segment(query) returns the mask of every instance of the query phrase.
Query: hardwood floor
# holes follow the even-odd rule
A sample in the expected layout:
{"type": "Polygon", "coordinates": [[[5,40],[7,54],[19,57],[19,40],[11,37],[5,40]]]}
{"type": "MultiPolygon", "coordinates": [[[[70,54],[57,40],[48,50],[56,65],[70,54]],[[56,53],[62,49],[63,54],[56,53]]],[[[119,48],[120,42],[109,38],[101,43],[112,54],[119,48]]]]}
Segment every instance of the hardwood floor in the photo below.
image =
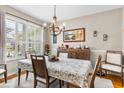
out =
{"type": "MultiPolygon", "coordinates": [[[[7,80],[13,79],[13,78],[17,77],[17,74],[11,74],[13,75],[9,75],[7,78],[7,80]]],[[[0,83],[4,82],[4,78],[0,78],[0,83]]],[[[22,70],[21,74],[25,74],[27,72],[23,71],[22,70]]]]}
{"type": "MultiPolygon", "coordinates": [[[[102,76],[102,78],[104,78],[112,80],[114,87],[115,88],[124,88],[124,86],[122,86],[121,81],[121,77],[113,75],[109,75],[109,74],[106,76],[102,76]]],[[[15,74],[8,76],[7,80],[8,79],[9,80],[15,77],[17,77],[17,74],[15,74]]],[[[3,77],[1,80],[0,78],[0,83],[4,82],[4,81],[3,77]]],[[[20,74],[25,74],[27,72],[24,71],[20,74]]]]}
{"type": "Polygon", "coordinates": [[[101,77],[112,80],[112,82],[114,86],[114,88],[124,88],[124,84],[122,87],[121,78],[121,77],[113,75],[107,74],[109,75],[103,76],[101,77]]]}

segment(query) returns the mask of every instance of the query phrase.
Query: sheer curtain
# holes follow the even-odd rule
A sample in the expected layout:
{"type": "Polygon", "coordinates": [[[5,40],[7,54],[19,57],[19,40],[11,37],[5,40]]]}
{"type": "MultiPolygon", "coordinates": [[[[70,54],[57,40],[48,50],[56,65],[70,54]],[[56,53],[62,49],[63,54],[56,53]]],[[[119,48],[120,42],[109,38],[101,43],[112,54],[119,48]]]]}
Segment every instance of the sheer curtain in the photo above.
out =
{"type": "Polygon", "coordinates": [[[0,64],[3,63],[5,63],[5,13],[1,12],[0,13],[0,64]]]}

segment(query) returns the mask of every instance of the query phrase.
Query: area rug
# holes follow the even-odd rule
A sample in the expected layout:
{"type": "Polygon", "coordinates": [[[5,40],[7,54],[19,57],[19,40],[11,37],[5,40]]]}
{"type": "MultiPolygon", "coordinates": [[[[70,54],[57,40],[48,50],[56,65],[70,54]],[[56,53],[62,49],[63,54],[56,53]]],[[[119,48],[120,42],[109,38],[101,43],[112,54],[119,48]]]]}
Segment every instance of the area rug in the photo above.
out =
{"type": "MultiPolygon", "coordinates": [[[[12,79],[8,80],[6,84],[4,82],[0,84],[0,88],[33,88],[33,83],[34,85],[33,80],[33,75],[31,72],[28,77],[28,80],[25,80],[25,76],[26,78],[25,74],[23,75],[21,75],[20,84],[18,87],[18,78],[16,77],[12,79]]],[[[50,88],[58,88],[59,87],[59,83],[60,82],[56,81],[54,83],[50,85],[50,88]]],[[[46,88],[46,85],[42,84],[43,83],[38,83],[37,88],[46,88]]]]}

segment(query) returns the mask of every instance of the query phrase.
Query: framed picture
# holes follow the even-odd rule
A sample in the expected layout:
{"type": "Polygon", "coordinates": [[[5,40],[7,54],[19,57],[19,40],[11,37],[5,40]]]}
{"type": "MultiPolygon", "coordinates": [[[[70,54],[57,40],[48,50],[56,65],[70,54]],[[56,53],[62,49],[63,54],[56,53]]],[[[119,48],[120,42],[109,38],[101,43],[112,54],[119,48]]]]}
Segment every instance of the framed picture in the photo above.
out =
{"type": "Polygon", "coordinates": [[[85,28],[77,28],[79,29],[75,29],[67,30],[63,31],[63,42],[84,42],[85,40],[85,28]]]}

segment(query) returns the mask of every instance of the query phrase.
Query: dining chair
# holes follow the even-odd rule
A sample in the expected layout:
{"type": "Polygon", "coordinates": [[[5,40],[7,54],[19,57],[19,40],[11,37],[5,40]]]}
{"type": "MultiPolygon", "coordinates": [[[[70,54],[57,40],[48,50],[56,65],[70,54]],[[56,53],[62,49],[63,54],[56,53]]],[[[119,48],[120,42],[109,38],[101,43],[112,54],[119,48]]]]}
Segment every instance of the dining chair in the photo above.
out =
{"type": "Polygon", "coordinates": [[[3,74],[4,74],[5,83],[7,83],[7,65],[5,64],[0,64],[0,75],[3,74]]]}
{"type": "MultiPolygon", "coordinates": [[[[29,51],[26,51],[25,54],[25,59],[31,59],[31,55],[34,54],[35,54],[37,53],[33,50],[29,51]]],[[[31,71],[26,70],[26,79],[27,81],[29,72],[34,73],[31,71]]]]}
{"type": "Polygon", "coordinates": [[[124,83],[123,78],[123,72],[124,74],[123,69],[124,67],[122,63],[122,51],[113,51],[109,50],[106,52],[106,56],[105,61],[102,61],[100,68],[102,73],[102,70],[104,70],[106,75],[107,75],[107,71],[115,72],[121,74],[121,82],[123,87],[123,81],[124,83]]]}
{"type": "Polygon", "coordinates": [[[113,88],[113,85],[111,80],[102,78],[97,76],[96,75],[96,74],[100,67],[101,63],[102,56],[100,54],[96,62],[94,69],[92,73],[90,73],[89,77],[88,84],[90,88],[113,88]]]}
{"type": "Polygon", "coordinates": [[[62,51],[57,51],[57,56],[60,58],[68,58],[68,52],[62,51]]]}
{"type": "MultiPolygon", "coordinates": [[[[102,57],[101,56],[100,54],[95,64],[95,66],[93,72],[93,73],[89,73],[89,76],[87,76],[87,80],[85,82],[85,86],[88,87],[86,86],[90,87],[94,87],[95,75],[96,77],[97,70],[100,63],[102,57]],[[92,76],[90,75],[92,74],[92,76]]],[[[71,85],[73,87],[80,88],[80,86],[74,84],[68,83],[67,82],[67,87],[68,89],[71,85]]]]}
{"type": "MultiPolygon", "coordinates": [[[[68,52],[62,51],[57,51],[57,56],[62,59],[63,58],[68,58],[68,52]]],[[[59,87],[64,86],[65,81],[61,80],[59,80],[60,85],[61,86],[59,87]]]]}
{"type": "Polygon", "coordinates": [[[68,53],[61,53],[60,51],[59,56],[59,58],[68,58],[68,53]]]}
{"type": "MultiPolygon", "coordinates": [[[[96,77],[96,74],[99,68],[102,57],[103,56],[99,55],[94,67],[93,71],[92,72],[91,74],[90,72],[87,78],[87,80],[85,80],[85,86],[91,88],[99,88],[97,87],[102,88],[112,88],[113,86],[112,82],[110,81],[112,80],[105,79],[98,77],[96,77]]],[[[67,83],[67,87],[69,87],[71,85],[72,87],[81,88],[79,86],[72,84],[67,83]]]]}
{"type": "Polygon", "coordinates": [[[34,76],[34,88],[36,88],[37,84],[37,82],[42,82],[40,83],[46,84],[46,87],[49,88],[49,85],[56,81],[57,79],[54,78],[49,76],[48,73],[47,67],[46,64],[45,57],[43,56],[31,55],[32,64],[33,68],[34,76]]]}
{"type": "Polygon", "coordinates": [[[100,66],[100,64],[102,57],[100,54],[95,64],[94,68],[93,73],[90,73],[91,77],[90,81],[89,79],[90,83],[89,86],[90,88],[94,88],[95,87],[94,83],[96,76],[97,71],[99,66],[100,66]]]}

